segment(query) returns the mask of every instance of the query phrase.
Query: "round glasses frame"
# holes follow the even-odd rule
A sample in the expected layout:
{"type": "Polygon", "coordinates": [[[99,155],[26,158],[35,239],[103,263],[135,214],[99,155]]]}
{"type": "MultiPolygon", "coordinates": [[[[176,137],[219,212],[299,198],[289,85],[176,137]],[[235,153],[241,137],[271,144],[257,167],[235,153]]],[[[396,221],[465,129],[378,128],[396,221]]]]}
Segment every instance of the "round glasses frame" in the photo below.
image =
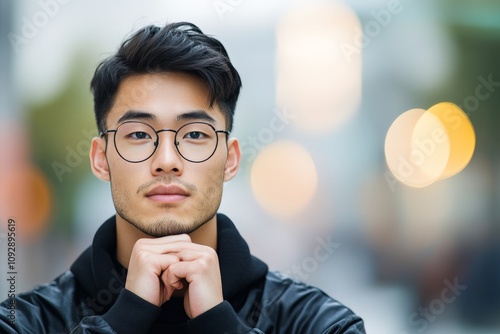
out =
{"type": "Polygon", "coordinates": [[[115,129],[111,129],[105,130],[100,133],[100,138],[110,133],[114,133],[114,140],[113,140],[115,148],[119,156],[124,160],[130,163],[140,163],[145,161],[152,157],[156,151],[159,145],[159,132],[174,132],[174,145],[177,151],[181,157],[185,160],[189,162],[196,163],[201,163],[206,161],[210,159],[214,154],[217,149],[218,145],[218,133],[224,133],[229,136],[230,132],[225,130],[216,130],[211,124],[203,122],[193,122],[187,123],[183,125],[177,130],[171,129],[165,129],[155,130],[152,126],[148,124],[143,122],[133,121],[127,121],[122,123],[115,129]],[[154,148],[151,154],[145,158],[141,160],[136,161],[127,159],[121,154],[118,148],[116,141],[116,134],[121,126],[128,123],[139,123],[148,127],[156,134],[156,138],[154,142],[154,148]],[[215,134],[215,145],[213,150],[208,157],[202,160],[192,160],[187,158],[180,152],[179,147],[179,143],[177,140],[177,135],[184,127],[189,126],[194,124],[201,124],[209,126],[213,130],[215,134]]]}

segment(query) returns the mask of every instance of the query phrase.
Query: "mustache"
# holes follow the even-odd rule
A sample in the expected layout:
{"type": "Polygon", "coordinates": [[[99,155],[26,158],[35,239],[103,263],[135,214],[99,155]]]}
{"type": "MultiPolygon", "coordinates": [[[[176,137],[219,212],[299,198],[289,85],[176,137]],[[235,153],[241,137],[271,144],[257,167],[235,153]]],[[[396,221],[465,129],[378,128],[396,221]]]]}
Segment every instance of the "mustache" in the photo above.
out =
{"type": "Polygon", "coordinates": [[[195,185],[171,176],[161,176],[139,186],[137,190],[137,194],[139,194],[144,191],[148,189],[157,185],[164,184],[169,184],[178,185],[182,187],[191,192],[194,192],[198,189],[195,185]]]}

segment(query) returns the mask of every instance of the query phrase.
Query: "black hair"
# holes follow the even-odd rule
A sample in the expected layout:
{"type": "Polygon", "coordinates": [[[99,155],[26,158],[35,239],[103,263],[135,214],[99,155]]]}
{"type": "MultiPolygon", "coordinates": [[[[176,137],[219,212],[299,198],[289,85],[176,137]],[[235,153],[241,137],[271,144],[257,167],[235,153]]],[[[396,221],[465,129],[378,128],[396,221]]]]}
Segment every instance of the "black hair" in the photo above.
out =
{"type": "Polygon", "coordinates": [[[99,133],[104,131],[106,126],[106,117],[114,103],[119,86],[122,81],[130,76],[140,74],[170,72],[182,72],[195,75],[203,79],[208,87],[210,108],[216,103],[225,116],[226,120],[226,130],[231,131],[234,113],[241,86],[241,80],[238,73],[231,63],[226,50],[220,41],[203,33],[195,24],[185,22],[167,24],[163,27],[152,25],[147,26],[137,31],[122,44],[115,55],[111,56],[100,63],[96,69],[91,84],[91,90],[94,96],[94,108],[96,121],[99,133]]]}

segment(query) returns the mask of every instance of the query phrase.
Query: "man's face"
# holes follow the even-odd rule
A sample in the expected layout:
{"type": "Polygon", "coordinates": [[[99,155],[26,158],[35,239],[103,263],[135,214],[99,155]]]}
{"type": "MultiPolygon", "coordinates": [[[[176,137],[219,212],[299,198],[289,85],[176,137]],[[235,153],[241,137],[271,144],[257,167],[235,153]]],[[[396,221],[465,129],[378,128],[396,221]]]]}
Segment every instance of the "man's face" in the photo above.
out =
{"type": "MultiPolygon", "coordinates": [[[[113,199],[118,216],[130,223],[143,232],[153,237],[192,232],[208,221],[214,218],[221,201],[223,182],[235,176],[239,159],[239,150],[237,142],[233,138],[226,143],[226,134],[218,132],[218,143],[216,151],[209,160],[199,163],[189,162],[180,156],[174,145],[174,133],[169,131],[159,132],[159,144],[154,154],[147,160],[137,163],[128,162],[120,157],[114,144],[114,138],[116,134],[112,132],[100,139],[94,139],[91,155],[93,170],[98,177],[110,181],[113,199]]],[[[117,129],[123,122],[138,121],[149,125],[156,130],[169,129],[177,130],[185,124],[192,122],[205,122],[210,124],[217,130],[225,130],[225,118],[216,104],[210,109],[208,90],[204,82],[196,77],[180,73],[163,73],[131,76],[121,83],[114,104],[107,117],[106,124],[108,129],[117,129]]]]}

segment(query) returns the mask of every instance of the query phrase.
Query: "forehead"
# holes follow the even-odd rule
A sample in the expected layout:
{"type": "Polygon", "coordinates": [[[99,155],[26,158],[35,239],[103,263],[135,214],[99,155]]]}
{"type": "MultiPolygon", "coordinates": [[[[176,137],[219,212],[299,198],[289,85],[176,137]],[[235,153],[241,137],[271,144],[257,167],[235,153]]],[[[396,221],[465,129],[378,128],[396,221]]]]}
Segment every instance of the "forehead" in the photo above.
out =
{"type": "Polygon", "coordinates": [[[210,107],[208,88],[202,79],[192,75],[176,72],[134,75],[125,79],[120,85],[116,95],[114,103],[107,117],[107,126],[115,126],[124,119],[149,118],[149,121],[160,126],[173,126],[186,120],[202,120],[219,125],[224,125],[224,116],[216,104],[210,107]],[[148,115],[141,118],[141,114],[148,115]]]}

